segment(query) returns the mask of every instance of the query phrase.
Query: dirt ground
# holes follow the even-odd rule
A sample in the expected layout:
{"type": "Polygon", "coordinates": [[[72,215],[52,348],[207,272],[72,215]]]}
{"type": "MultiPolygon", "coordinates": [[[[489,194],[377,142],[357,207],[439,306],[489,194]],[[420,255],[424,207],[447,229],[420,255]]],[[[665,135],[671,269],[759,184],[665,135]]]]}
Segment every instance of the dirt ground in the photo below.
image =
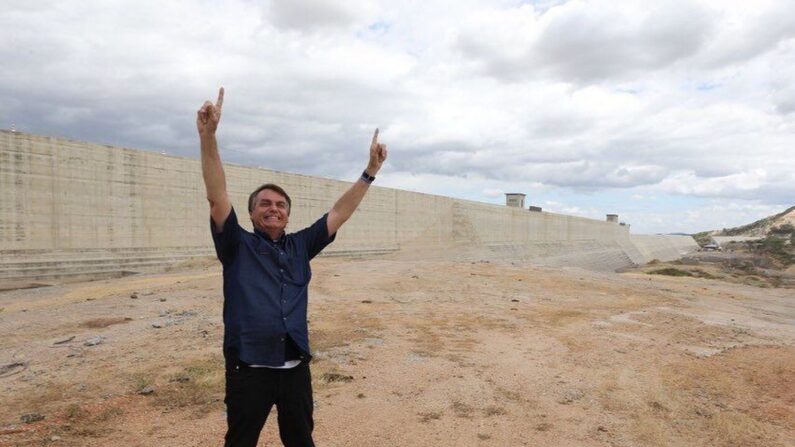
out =
{"type": "MultiPolygon", "coordinates": [[[[310,292],[310,335],[315,358],[311,366],[316,403],[316,444],[326,446],[795,446],[795,297],[792,289],[763,288],[699,278],[668,277],[641,273],[608,274],[538,267],[523,263],[321,258],[313,262],[314,277],[310,292]]],[[[224,426],[220,266],[210,261],[171,272],[0,293],[0,446],[221,446],[224,426]],[[85,346],[94,337],[101,337],[99,345],[85,346]]],[[[259,445],[279,445],[274,411],[266,425],[259,445]]]]}

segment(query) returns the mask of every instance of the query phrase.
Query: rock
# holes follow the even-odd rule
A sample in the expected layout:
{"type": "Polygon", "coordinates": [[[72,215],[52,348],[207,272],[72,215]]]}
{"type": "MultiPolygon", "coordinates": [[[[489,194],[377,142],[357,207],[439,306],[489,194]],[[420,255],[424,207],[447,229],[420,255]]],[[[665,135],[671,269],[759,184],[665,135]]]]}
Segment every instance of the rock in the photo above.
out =
{"type": "Polygon", "coordinates": [[[166,300],[166,298],[160,298],[159,301],[161,302],[165,302],[166,300]]]}
{"type": "Polygon", "coordinates": [[[100,344],[104,342],[104,337],[102,336],[98,336],[90,338],[84,342],[84,346],[95,346],[100,344]]]}
{"type": "Polygon", "coordinates": [[[44,416],[39,413],[26,413],[28,414],[23,414],[20,418],[21,421],[27,424],[33,423],[45,419],[45,416],[44,416]]]}
{"type": "Polygon", "coordinates": [[[62,340],[56,341],[52,344],[57,345],[58,345],[67,343],[75,339],[75,336],[72,336],[62,340]]]}
{"type": "Polygon", "coordinates": [[[573,389],[569,389],[564,392],[562,397],[558,401],[558,403],[563,404],[569,404],[584,397],[584,393],[580,390],[575,388],[573,389]]]}
{"type": "Polygon", "coordinates": [[[426,356],[420,353],[414,352],[412,352],[407,355],[407,361],[411,363],[419,363],[426,362],[427,360],[426,356]]]}
{"type": "Polygon", "coordinates": [[[168,315],[169,313],[170,312],[166,310],[162,310],[159,312],[159,316],[162,317],[164,317],[168,315]]]}
{"type": "Polygon", "coordinates": [[[27,362],[15,362],[8,364],[4,365],[0,365],[0,377],[5,377],[13,375],[21,372],[27,369],[27,362]]]}
{"type": "Polygon", "coordinates": [[[517,299],[511,299],[511,302],[519,302],[519,300],[517,299]]]}
{"type": "Polygon", "coordinates": [[[143,395],[150,395],[154,393],[155,391],[154,387],[150,386],[147,386],[138,391],[138,394],[143,395]]]}
{"type": "Polygon", "coordinates": [[[152,327],[158,329],[165,327],[164,326],[163,324],[158,322],[159,323],[154,323],[153,322],[152,327]]]}
{"type": "Polygon", "coordinates": [[[366,299],[367,300],[362,300],[361,303],[370,304],[372,303],[372,300],[366,299]]]}
{"type": "Polygon", "coordinates": [[[324,373],[321,378],[328,383],[337,382],[344,382],[348,383],[354,380],[353,376],[344,375],[337,373],[324,373]]]}
{"type": "Polygon", "coordinates": [[[50,438],[51,443],[52,442],[56,442],[61,440],[62,438],[60,436],[54,435],[50,438]]]}
{"type": "Polygon", "coordinates": [[[363,340],[364,343],[368,345],[381,345],[385,342],[382,338],[372,337],[368,337],[363,340]]]}
{"type": "Polygon", "coordinates": [[[138,294],[137,292],[133,292],[130,296],[131,299],[138,299],[138,294]]]}

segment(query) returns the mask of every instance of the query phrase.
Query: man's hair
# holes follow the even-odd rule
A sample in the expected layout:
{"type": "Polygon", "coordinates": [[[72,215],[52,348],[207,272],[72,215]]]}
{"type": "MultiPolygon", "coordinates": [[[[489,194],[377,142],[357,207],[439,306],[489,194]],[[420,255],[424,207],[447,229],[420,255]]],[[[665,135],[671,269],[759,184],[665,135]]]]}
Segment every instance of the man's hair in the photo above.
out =
{"type": "Polygon", "coordinates": [[[260,186],[250,194],[248,204],[248,209],[250,214],[254,208],[254,202],[257,196],[261,191],[266,189],[271,190],[285,197],[288,206],[287,211],[289,216],[291,209],[291,200],[289,196],[284,189],[275,184],[269,183],[260,186]]]}

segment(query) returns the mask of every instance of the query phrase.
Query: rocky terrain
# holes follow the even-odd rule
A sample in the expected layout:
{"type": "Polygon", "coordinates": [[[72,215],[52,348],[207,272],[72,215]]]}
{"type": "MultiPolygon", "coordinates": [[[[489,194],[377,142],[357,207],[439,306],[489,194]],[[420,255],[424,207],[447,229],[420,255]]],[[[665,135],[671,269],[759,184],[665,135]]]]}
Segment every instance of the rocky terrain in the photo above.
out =
{"type": "Polygon", "coordinates": [[[795,288],[795,207],[791,207],[783,212],[740,227],[699,233],[692,235],[702,247],[702,252],[689,254],[681,259],[670,262],[660,262],[655,260],[634,270],[647,273],[674,276],[686,276],[720,280],[762,287],[772,287],[795,288]]]}

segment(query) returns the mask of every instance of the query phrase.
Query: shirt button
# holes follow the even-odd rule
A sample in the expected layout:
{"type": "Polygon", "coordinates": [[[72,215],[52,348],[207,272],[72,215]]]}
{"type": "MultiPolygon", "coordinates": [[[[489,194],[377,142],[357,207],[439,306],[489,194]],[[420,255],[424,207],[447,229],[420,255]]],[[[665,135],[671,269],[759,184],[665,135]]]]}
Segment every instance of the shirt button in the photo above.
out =
{"type": "Polygon", "coordinates": [[[283,317],[283,320],[286,321],[287,319],[287,317],[283,317]]]}
{"type": "Polygon", "coordinates": [[[285,341],[285,339],[286,338],[282,337],[281,336],[280,341],[285,341]]]}

